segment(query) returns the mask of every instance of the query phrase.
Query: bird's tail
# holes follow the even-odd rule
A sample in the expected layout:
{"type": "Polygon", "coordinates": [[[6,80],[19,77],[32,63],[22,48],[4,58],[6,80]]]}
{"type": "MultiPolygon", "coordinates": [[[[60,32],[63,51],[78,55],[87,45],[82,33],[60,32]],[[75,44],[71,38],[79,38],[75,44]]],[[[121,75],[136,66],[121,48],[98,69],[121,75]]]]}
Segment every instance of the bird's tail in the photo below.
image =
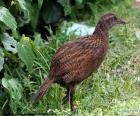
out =
{"type": "Polygon", "coordinates": [[[40,99],[41,99],[50,86],[53,84],[54,80],[53,78],[49,78],[47,79],[46,79],[40,87],[38,91],[34,97],[34,103],[35,103],[40,99]]]}

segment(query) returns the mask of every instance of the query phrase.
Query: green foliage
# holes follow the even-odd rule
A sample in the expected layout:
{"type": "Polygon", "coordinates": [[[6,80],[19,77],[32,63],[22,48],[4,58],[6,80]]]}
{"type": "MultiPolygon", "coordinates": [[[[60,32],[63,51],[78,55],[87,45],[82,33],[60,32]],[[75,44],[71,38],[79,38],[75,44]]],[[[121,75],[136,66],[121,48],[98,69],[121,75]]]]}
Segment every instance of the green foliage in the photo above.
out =
{"type": "Polygon", "coordinates": [[[44,10],[42,14],[42,17],[46,24],[48,24],[53,23],[57,21],[61,18],[62,14],[62,10],[60,5],[58,4],[54,4],[54,2],[52,1],[47,1],[47,3],[44,8],[44,10]]]}
{"type": "Polygon", "coordinates": [[[71,24],[69,21],[85,21],[86,24],[92,25],[96,23],[101,15],[107,12],[114,12],[131,22],[130,24],[124,27],[115,27],[110,34],[110,49],[107,57],[98,71],[92,75],[80,85],[77,86],[75,97],[75,101],[79,111],[75,115],[81,116],[82,115],[120,115],[125,112],[131,114],[131,110],[139,110],[140,105],[139,94],[139,81],[135,81],[136,77],[139,77],[140,59],[139,52],[136,55],[132,54],[139,50],[139,42],[134,35],[139,21],[138,17],[139,15],[139,11],[131,8],[131,0],[119,1],[121,0],[77,0],[73,3],[69,0],[13,0],[8,2],[1,0],[0,3],[0,71],[5,75],[0,77],[0,114],[17,114],[40,113],[60,115],[70,115],[69,104],[65,105],[62,105],[62,99],[65,94],[65,89],[56,84],[51,87],[43,99],[34,107],[32,103],[33,96],[37,90],[39,86],[48,75],[52,57],[57,49],[66,42],[75,38],[75,35],[71,34],[67,36],[64,33],[71,24]],[[55,24],[57,22],[58,27],[54,35],[48,24],[55,24]],[[42,39],[42,32],[47,36],[47,41],[42,39]],[[61,22],[62,16],[65,21],[61,22]],[[44,30],[39,31],[42,27],[44,30]],[[29,34],[25,32],[29,30],[29,34]],[[46,31],[50,34],[46,35],[46,31]]]}
{"type": "Polygon", "coordinates": [[[13,52],[14,54],[17,53],[17,42],[14,38],[9,36],[8,33],[3,33],[1,41],[2,42],[5,49],[5,50],[13,52]]]}
{"type": "Polygon", "coordinates": [[[0,49],[0,72],[3,68],[4,60],[4,54],[2,49],[0,49]]]}
{"type": "Polygon", "coordinates": [[[15,100],[15,101],[19,102],[19,101],[22,97],[22,89],[21,85],[18,81],[18,80],[13,78],[10,76],[6,74],[5,75],[3,79],[2,78],[2,83],[3,87],[5,87],[9,92],[11,99],[15,100]]]}
{"type": "Polygon", "coordinates": [[[31,71],[33,64],[35,55],[34,57],[34,55],[30,41],[28,37],[22,36],[21,40],[18,44],[18,54],[20,59],[24,62],[27,67],[28,71],[31,71]]]}
{"type": "Polygon", "coordinates": [[[28,18],[29,17],[30,19],[30,11],[28,10],[27,3],[25,0],[17,0],[18,6],[20,7],[21,11],[25,12],[24,13],[24,17],[28,18]]]}
{"type": "Polygon", "coordinates": [[[64,11],[65,15],[69,15],[71,12],[70,1],[69,0],[65,1],[67,0],[58,0],[59,3],[64,7],[64,11]]]}
{"type": "Polygon", "coordinates": [[[0,7],[0,21],[2,22],[8,27],[13,30],[16,30],[17,26],[17,24],[14,17],[12,16],[8,9],[4,7],[0,7]]]}

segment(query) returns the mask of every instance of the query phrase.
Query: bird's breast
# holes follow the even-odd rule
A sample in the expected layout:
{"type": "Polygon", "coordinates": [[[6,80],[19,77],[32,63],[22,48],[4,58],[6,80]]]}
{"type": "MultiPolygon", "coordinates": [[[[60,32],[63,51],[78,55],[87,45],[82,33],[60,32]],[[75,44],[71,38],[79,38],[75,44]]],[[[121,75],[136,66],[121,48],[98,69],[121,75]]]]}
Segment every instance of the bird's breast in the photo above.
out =
{"type": "Polygon", "coordinates": [[[54,69],[52,71],[57,79],[55,79],[60,81],[60,80],[65,83],[76,82],[80,82],[89,76],[94,71],[98,69],[106,54],[108,48],[107,44],[103,41],[98,39],[93,41],[92,39],[83,39],[85,40],[81,40],[68,44],[67,44],[58,50],[54,57],[52,67],[54,67],[50,69],[54,69]]]}

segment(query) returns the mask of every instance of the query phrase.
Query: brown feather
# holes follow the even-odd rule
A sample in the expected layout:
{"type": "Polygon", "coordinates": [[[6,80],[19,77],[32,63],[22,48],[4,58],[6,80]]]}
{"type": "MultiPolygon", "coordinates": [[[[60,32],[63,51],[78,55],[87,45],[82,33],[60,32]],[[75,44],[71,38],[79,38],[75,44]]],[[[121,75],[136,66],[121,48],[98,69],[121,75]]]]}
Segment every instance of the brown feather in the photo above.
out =
{"type": "Polygon", "coordinates": [[[35,96],[34,97],[34,103],[38,102],[36,101],[42,98],[45,93],[52,84],[54,81],[53,79],[49,78],[47,79],[46,79],[39,89],[35,96]]]}
{"type": "Polygon", "coordinates": [[[56,83],[60,84],[62,86],[67,88],[67,95],[65,96],[66,100],[70,100],[71,108],[71,110],[74,110],[73,101],[73,96],[75,88],[75,85],[79,83],[85,79],[92,74],[92,72],[96,71],[99,67],[103,60],[107,52],[108,48],[108,32],[111,27],[116,24],[124,24],[125,22],[116,17],[113,13],[109,13],[101,17],[96,27],[95,32],[91,35],[78,38],[72,41],[65,44],[57,50],[53,57],[48,80],[45,81],[40,88],[35,98],[35,101],[43,96],[45,92],[48,88],[53,82],[56,83]]]}

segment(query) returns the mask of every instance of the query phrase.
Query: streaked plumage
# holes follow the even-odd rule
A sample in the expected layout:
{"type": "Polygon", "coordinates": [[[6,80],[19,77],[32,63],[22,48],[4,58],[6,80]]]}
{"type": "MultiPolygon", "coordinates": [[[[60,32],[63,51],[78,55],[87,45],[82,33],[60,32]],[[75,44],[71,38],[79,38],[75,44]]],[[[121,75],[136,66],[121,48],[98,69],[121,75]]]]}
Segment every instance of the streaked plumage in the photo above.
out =
{"type": "Polygon", "coordinates": [[[74,111],[75,109],[73,103],[73,95],[75,90],[75,86],[82,81],[92,74],[92,72],[96,71],[99,67],[103,60],[107,52],[108,46],[108,32],[111,27],[116,24],[125,24],[125,22],[118,18],[112,13],[109,13],[102,16],[97,25],[95,31],[92,35],[87,36],[78,38],[72,41],[65,44],[57,50],[53,57],[48,78],[44,82],[39,89],[34,99],[35,102],[43,96],[47,90],[49,86],[53,83],[57,83],[64,87],[68,88],[67,89],[66,95],[64,99],[66,101],[70,100],[71,110],[74,111]]]}

